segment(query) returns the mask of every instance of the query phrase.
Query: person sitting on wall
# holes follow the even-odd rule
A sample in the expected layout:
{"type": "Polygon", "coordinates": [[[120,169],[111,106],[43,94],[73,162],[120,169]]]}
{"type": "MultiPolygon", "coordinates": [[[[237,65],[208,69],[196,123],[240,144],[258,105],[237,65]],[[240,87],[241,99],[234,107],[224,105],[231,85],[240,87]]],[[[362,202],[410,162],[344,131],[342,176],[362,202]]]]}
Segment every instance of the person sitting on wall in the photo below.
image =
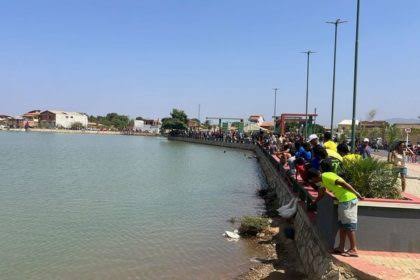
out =
{"type": "Polygon", "coordinates": [[[362,156],[358,154],[356,154],[350,153],[350,151],[348,145],[345,143],[340,143],[337,147],[337,151],[342,157],[344,162],[345,161],[354,161],[361,160],[362,158],[362,156]]]}
{"type": "MultiPolygon", "coordinates": [[[[307,180],[311,183],[318,187],[318,196],[313,203],[315,205],[325,196],[326,189],[333,193],[339,202],[338,207],[339,241],[339,246],[333,249],[333,253],[345,256],[358,257],[356,242],[356,236],[355,232],[357,229],[357,207],[358,199],[363,200],[363,198],[354,188],[338,175],[333,172],[329,171],[321,173],[319,170],[312,168],[307,171],[307,180]],[[350,249],[346,251],[345,248],[345,242],[348,237],[350,244],[350,249]]],[[[328,160],[322,163],[323,170],[332,170],[333,167],[328,165],[328,160]]]]}
{"type": "Polygon", "coordinates": [[[295,142],[297,149],[297,151],[294,156],[288,159],[288,163],[290,170],[291,174],[295,174],[296,173],[295,170],[296,165],[295,161],[300,158],[302,159],[304,163],[310,161],[312,157],[311,150],[311,145],[307,142],[301,144],[297,142],[296,144],[295,142]]]}
{"type": "Polygon", "coordinates": [[[312,168],[314,168],[318,170],[320,169],[320,162],[324,159],[328,158],[328,154],[325,148],[319,145],[312,148],[312,158],[310,162],[312,168]]]}
{"type": "Polygon", "coordinates": [[[308,141],[311,145],[313,150],[314,149],[317,147],[321,147],[323,146],[319,144],[319,139],[317,135],[316,134],[312,134],[308,137],[308,141]]]}
{"type": "Polygon", "coordinates": [[[337,152],[337,145],[332,139],[332,137],[331,132],[325,132],[324,135],[324,145],[323,143],[324,148],[337,152]]]}

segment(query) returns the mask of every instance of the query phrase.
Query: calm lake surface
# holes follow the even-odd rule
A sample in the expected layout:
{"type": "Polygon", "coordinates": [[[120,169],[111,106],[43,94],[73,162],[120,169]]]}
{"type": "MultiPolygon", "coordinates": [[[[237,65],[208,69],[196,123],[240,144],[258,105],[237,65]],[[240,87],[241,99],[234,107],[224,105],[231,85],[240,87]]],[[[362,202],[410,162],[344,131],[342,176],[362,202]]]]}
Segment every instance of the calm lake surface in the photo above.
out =
{"type": "Polygon", "coordinates": [[[230,217],[238,217],[248,214],[260,214],[263,210],[263,203],[254,193],[264,183],[256,160],[248,158],[249,152],[215,147],[170,141],[163,138],[92,135],[78,135],[14,132],[0,132],[0,279],[230,279],[247,269],[250,263],[249,259],[259,255],[251,241],[228,242],[221,235],[226,230],[232,230],[233,226],[227,221],[230,217]]]}

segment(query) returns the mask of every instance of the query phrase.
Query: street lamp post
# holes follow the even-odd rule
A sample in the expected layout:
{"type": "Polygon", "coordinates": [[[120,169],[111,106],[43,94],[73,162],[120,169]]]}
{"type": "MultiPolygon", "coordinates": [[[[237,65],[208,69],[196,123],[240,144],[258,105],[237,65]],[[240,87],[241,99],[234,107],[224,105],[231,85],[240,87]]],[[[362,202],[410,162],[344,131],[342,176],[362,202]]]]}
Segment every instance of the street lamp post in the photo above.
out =
{"type": "Polygon", "coordinates": [[[348,21],[342,21],[339,19],[335,20],[337,21],[331,22],[326,22],[329,24],[334,24],[335,26],[334,48],[333,70],[333,74],[332,93],[332,102],[331,117],[331,121],[330,128],[331,134],[333,134],[333,130],[334,112],[335,92],[335,88],[336,68],[336,58],[337,40],[337,36],[338,26],[339,24],[347,22],[348,21]]]}
{"type": "Polygon", "coordinates": [[[276,106],[277,102],[276,100],[277,92],[278,88],[274,88],[273,91],[274,89],[274,111],[273,115],[274,121],[274,132],[276,132],[276,106]]]}
{"type": "Polygon", "coordinates": [[[352,116],[351,137],[352,144],[351,145],[351,149],[354,154],[355,150],[355,140],[356,113],[356,108],[357,86],[357,81],[358,59],[358,48],[359,26],[359,20],[360,4],[360,0],[357,0],[357,6],[356,27],[356,33],[355,46],[354,67],[354,71],[353,92],[353,105],[352,116]]]}
{"type": "Polygon", "coordinates": [[[301,52],[307,54],[307,70],[306,89],[306,93],[305,118],[305,138],[309,137],[308,136],[308,105],[309,87],[309,68],[310,58],[310,54],[315,53],[314,51],[308,50],[309,51],[301,52]]]}

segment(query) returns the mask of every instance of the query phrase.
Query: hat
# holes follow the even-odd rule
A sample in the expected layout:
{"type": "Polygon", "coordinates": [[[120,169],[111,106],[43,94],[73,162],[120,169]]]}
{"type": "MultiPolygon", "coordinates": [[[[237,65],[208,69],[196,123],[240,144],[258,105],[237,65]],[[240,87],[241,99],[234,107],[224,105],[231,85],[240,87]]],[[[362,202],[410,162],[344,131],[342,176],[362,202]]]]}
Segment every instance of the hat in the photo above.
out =
{"type": "Polygon", "coordinates": [[[368,138],[364,138],[363,142],[369,142],[369,139],[368,138]]]}
{"type": "Polygon", "coordinates": [[[318,136],[315,134],[311,134],[309,137],[309,141],[308,139],[309,142],[315,139],[318,139],[318,136]]]}

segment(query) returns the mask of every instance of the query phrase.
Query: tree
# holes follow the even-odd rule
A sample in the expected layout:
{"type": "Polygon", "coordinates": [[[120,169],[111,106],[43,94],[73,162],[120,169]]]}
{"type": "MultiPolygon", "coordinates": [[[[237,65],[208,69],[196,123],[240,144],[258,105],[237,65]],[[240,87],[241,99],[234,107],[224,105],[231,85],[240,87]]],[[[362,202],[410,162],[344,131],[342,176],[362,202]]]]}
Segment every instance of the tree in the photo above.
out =
{"type": "Polygon", "coordinates": [[[116,113],[108,113],[105,118],[105,120],[106,120],[104,124],[109,124],[112,126],[113,126],[119,130],[122,130],[128,127],[129,125],[130,120],[128,117],[128,116],[123,115],[119,115],[116,113]]]}
{"type": "Polygon", "coordinates": [[[163,129],[176,130],[185,130],[187,129],[187,125],[178,119],[172,118],[166,118],[162,119],[162,127],[163,129]]]}
{"type": "Polygon", "coordinates": [[[398,128],[397,128],[394,123],[393,125],[388,125],[385,131],[386,131],[386,140],[388,144],[389,147],[391,145],[399,139],[399,133],[400,135],[398,128]]]}
{"type": "Polygon", "coordinates": [[[175,109],[173,109],[171,113],[170,112],[171,118],[166,118],[162,119],[162,128],[164,129],[177,130],[187,130],[188,126],[187,127],[188,118],[186,114],[183,110],[175,109]]]}
{"type": "Polygon", "coordinates": [[[88,117],[88,121],[92,123],[97,123],[98,122],[97,117],[96,117],[92,115],[91,115],[89,116],[88,117]]]}
{"type": "Polygon", "coordinates": [[[76,122],[72,124],[71,127],[72,130],[80,130],[84,128],[83,124],[80,122],[76,122]]]}
{"type": "Polygon", "coordinates": [[[187,124],[188,118],[186,114],[183,110],[176,109],[174,108],[170,114],[173,119],[177,119],[183,123],[187,124]]]}

